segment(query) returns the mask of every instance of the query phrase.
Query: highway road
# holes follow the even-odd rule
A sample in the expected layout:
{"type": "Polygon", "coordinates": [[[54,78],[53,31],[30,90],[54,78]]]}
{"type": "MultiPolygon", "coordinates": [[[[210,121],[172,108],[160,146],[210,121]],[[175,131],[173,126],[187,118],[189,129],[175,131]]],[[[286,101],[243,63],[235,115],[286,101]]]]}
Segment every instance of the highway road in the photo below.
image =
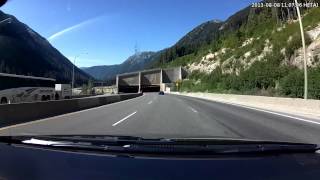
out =
{"type": "Polygon", "coordinates": [[[77,112],[62,115],[40,120],[8,127],[0,128],[0,135],[24,135],[37,134],[46,135],[69,134],[122,135],[128,135],[148,137],[148,138],[163,137],[169,138],[176,137],[191,137],[195,138],[206,137],[233,138],[284,141],[316,143],[320,143],[320,124],[317,124],[304,121],[299,118],[293,118],[276,114],[232,105],[218,102],[183,96],[173,95],[159,95],[156,93],[145,93],[143,96],[125,101],[77,112]]]}

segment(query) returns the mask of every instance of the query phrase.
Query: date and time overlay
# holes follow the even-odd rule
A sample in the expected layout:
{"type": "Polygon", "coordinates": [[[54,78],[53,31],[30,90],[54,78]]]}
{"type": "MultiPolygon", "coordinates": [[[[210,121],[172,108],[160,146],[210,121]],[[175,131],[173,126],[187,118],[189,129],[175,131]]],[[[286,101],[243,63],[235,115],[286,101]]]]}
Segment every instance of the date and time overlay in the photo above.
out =
{"type": "Polygon", "coordinates": [[[319,3],[313,2],[306,2],[298,3],[296,6],[296,3],[292,2],[256,2],[251,4],[251,7],[256,8],[290,8],[298,6],[300,8],[310,8],[319,7],[319,3]]]}

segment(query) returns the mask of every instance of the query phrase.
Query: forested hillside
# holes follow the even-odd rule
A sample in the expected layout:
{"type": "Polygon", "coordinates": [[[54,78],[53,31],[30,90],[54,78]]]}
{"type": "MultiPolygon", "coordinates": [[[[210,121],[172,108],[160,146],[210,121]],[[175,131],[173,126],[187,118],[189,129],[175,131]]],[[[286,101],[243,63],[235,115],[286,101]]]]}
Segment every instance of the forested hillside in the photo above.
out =
{"type": "MultiPolygon", "coordinates": [[[[176,44],[172,47],[167,49],[161,54],[159,59],[154,66],[165,67],[183,65],[190,73],[188,79],[180,82],[179,90],[184,91],[199,91],[263,95],[278,96],[303,97],[303,73],[302,69],[303,65],[300,31],[295,7],[271,8],[259,8],[247,7],[232,16],[223,22],[217,21],[210,21],[199,26],[189,33],[176,44]]],[[[319,33],[320,35],[320,8],[301,8],[306,39],[308,59],[309,87],[309,98],[320,98],[320,68],[319,64],[320,44],[319,33]]],[[[303,2],[312,2],[319,3],[319,0],[315,1],[300,1],[303,2]]],[[[274,2],[272,0],[266,2],[274,2]]]]}

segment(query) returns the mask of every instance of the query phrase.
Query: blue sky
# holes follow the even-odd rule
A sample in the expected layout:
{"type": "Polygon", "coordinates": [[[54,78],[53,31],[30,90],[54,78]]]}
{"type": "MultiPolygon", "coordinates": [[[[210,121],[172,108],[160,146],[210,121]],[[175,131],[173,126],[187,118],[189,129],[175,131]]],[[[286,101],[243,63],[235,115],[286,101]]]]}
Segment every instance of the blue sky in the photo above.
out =
{"type": "Polygon", "coordinates": [[[85,67],[97,65],[105,65],[118,64],[134,53],[134,48],[136,44],[141,51],[157,51],[170,46],[176,42],[184,35],[195,27],[206,21],[216,19],[224,20],[237,11],[258,0],[227,0],[223,1],[219,0],[11,0],[1,9],[5,12],[13,15],[49,40],[51,44],[72,61],[76,55],[79,55],[76,62],[77,67],[85,67]]]}

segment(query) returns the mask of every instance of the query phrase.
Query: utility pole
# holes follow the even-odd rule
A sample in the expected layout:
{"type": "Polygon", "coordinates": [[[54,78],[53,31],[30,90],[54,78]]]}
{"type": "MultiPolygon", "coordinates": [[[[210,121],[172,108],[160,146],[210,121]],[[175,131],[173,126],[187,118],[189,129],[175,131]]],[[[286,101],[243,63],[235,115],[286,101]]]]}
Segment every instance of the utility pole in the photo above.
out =
{"type": "Polygon", "coordinates": [[[298,2],[296,1],[298,0],[295,0],[295,3],[298,16],[300,27],[302,42],[303,49],[304,65],[304,99],[306,100],[308,97],[308,86],[307,69],[307,63],[306,52],[305,41],[303,27],[300,11],[298,2]]]}
{"type": "Polygon", "coordinates": [[[140,50],[137,42],[135,42],[134,51],[135,54],[139,54],[140,52],[140,50]]]}
{"type": "Polygon", "coordinates": [[[72,78],[72,85],[71,92],[71,96],[73,96],[74,82],[74,73],[75,65],[76,57],[78,56],[75,56],[73,65],[72,78]]]}
{"type": "MultiPolygon", "coordinates": [[[[73,96],[74,83],[75,79],[75,71],[74,73],[75,69],[76,58],[80,56],[82,54],[79,54],[75,56],[74,59],[73,67],[72,74],[72,85],[71,92],[71,96],[73,96]]],[[[87,53],[81,53],[84,54],[89,54],[87,53]]]]}

